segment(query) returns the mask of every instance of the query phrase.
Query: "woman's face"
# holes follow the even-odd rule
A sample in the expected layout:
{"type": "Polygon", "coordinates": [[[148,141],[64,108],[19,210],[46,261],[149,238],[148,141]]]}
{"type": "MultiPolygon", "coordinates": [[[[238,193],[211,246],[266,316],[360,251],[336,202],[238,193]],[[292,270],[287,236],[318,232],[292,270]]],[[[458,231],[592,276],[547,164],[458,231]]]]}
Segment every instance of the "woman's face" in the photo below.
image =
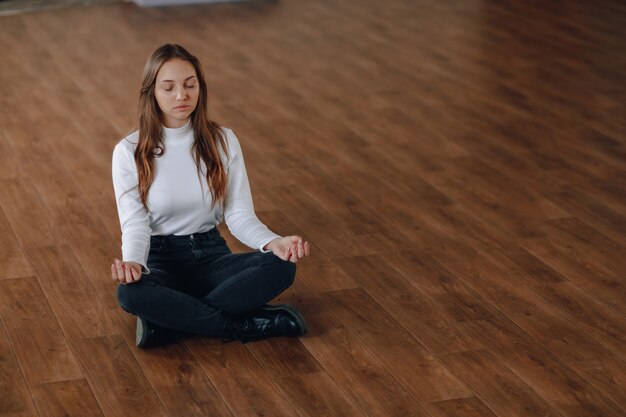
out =
{"type": "Polygon", "coordinates": [[[165,127],[172,128],[182,127],[196,107],[198,102],[199,90],[199,86],[197,77],[194,66],[190,62],[180,59],[171,59],[163,64],[159,70],[156,77],[155,92],[155,97],[162,112],[163,118],[162,122],[165,127]]]}

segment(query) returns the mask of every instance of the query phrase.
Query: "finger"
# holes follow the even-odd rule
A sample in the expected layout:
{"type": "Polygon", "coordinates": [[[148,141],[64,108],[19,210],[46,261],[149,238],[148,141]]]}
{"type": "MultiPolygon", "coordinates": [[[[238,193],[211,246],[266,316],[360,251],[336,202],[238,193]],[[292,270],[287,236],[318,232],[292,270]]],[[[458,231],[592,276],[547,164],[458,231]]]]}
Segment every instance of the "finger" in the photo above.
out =
{"type": "Polygon", "coordinates": [[[124,265],[125,271],[126,281],[129,283],[135,282],[134,273],[133,267],[127,264],[124,265]]]}
{"type": "Polygon", "coordinates": [[[142,269],[133,269],[135,276],[135,281],[137,281],[142,278],[142,269]]]}
{"type": "Polygon", "coordinates": [[[310,252],[310,248],[309,243],[308,241],[304,243],[304,246],[305,256],[308,256],[310,252]]]}
{"type": "Polygon", "coordinates": [[[111,264],[111,272],[112,280],[117,280],[117,278],[116,269],[114,264],[111,264]]]}
{"type": "Polygon", "coordinates": [[[126,270],[127,268],[129,279],[130,277],[131,282],[134,282],[136,279],[136,272],[133,266],[126,265],[126,270]]]}
{"type": "Polygon", "coordinates": [[[118,281],[123,282],[124,274],[124,272],[122,268],[122,265],[119,259],[117,259],[115,260],[116,272],[118,281]]]}
{"type": "Polygon", "coordinates": [[[297,249],[292,249],[291,254],[292,252],[292,255],[290,259],[291,262],[296,263],[298,259],[297,253],[297,249]]]}
{"type": "Polygon", "coordinates": [[[127,283],[131,283],[135,281],[134,280],[132,276],[132,271],[130,267],[128,265],[124,264],[125,279],[127,283]]]}
{"type": "Polygon", "coordinates": [[[298,242],[297,246],[298,250],[298,258],[302,258],[304,255],[304,251],[303,242],[301,238],[298,242]]]}

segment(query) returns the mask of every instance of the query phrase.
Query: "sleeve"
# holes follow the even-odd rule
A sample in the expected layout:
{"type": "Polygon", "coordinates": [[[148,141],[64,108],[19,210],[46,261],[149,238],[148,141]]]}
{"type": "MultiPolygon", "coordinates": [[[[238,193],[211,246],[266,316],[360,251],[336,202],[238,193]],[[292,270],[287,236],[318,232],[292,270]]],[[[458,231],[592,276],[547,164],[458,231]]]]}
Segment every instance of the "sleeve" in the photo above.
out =
{"type": "Polygon", "coordinates": [[[266,244],[281,236],[273,232],[257,218],[254,209],[251,191],[244,162],[242,150],[237,138],[232,131],[227,130],[227,134],[229,157],[227,173],[227,198],[224,211],[224,219],[232,235],[250,248],[255,248],[265,253],[270,251],[262,249],[266,244]]]}
{"type": "Polygon", "coordinates": [[[120,143],[114,148],[112,159],[112,178],[122,236],[122,258],[124,262],[138,262],[141,266],[145,275],[151,273],[147,266],[147,260],[150,247],[150,241],[151,231],[149,215],[141,202],[137,186],[138,182],[137,172],[132,152],[120,143]]]}

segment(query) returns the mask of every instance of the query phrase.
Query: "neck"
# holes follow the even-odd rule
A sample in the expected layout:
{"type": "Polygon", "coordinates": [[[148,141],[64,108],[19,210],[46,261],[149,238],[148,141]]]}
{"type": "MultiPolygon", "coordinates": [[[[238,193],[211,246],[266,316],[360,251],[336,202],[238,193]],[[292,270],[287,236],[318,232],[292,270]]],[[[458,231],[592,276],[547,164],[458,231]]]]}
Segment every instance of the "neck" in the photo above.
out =
{"type": "Polygon", "coordinates": [[[187,143],[193,141],[193,129],[189,119],[187,119],[186,123],[178,127],[169,127],[162,124],[162,134],[164,142],[167,146],[169,144],[172,145],[187,143]]]}
{"type": "Polygon", "coordinates": [[[173,119],[167,119],[162,121],[162,125],[165,127],[170,128],[179,128],[184,126],[190,121],[190,117],[188,117],[188,118],[184,120],[173,119]]]}

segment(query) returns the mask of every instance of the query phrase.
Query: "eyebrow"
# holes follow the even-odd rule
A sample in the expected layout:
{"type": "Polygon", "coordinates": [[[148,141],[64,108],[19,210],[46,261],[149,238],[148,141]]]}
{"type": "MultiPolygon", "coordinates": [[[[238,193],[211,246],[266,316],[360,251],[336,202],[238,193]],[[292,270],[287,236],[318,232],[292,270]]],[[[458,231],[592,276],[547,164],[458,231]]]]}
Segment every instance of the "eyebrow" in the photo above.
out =
{"type": "MultiPolygon", "coordinates": [[[[188,77],[183,81],[186,81],[197,76],[193,75],[188,77]]],[[[173,82],[176,80],[163,80],[160,82],[173,82]]]]}

